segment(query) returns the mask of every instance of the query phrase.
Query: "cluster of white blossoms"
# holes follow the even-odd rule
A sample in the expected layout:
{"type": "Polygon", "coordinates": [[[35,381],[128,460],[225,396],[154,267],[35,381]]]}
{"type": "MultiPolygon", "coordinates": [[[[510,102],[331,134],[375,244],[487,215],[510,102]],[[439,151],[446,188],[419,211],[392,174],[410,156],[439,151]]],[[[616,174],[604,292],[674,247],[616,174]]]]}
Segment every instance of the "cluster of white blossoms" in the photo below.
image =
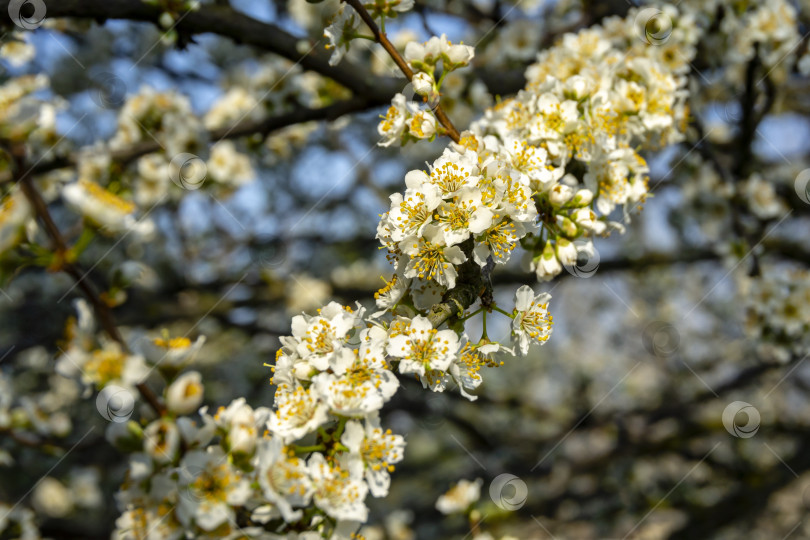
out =
{"type": "MultiPolygon", "coordinates": [[[[685,104],[685,77],[679,74],[689,57],[675,69],[661,60],[659,48],[634,38],[635,9],[624,19],[609,19],[603,26],[563,36],[559,44],[543,52],[527,71],[528,86],[515,97],[496,104],[426,171],[410,171],[406,176],[407,191],[391,196],[391,209],[381,217],[377,235],[396,263],[394,282],[381,292],[381,308],[396,305],[408,291],[418,309],[429,307],[447,289],[455,288],[459,266],[471,258],[480,266],[506,263],[519,243],[530,253],[531,267],[540,281],[551,279],[566,266],[575,266],[580,255],[593,253],[591,237],[624,227],[607,219],[616,207],[623,207],[625,217],[648,196],[648,168],[638,148],[654,148],[680,140],[688,113],[685,104]],[[585,169],[578,178],[573,172],[585,169]]],[[[407,47],[405,56],[415,68],[432,65],[449,54],[440,37],[426,43],[407,47]]],[[[378,130],[390,136],[383,144],[400,139],[405,130],[407,104],[399,94],[378,130]]],[[[696,34],[685,31],[671,34],[670,41],[680,40],[688,55],[696,34]]],[[[456,50],[449,62],[468,63],[473,53],[456,50]]],[[[426,81],[425,96],[436,90],[426,81]]]]}
{"type": "Polygon", "coordinates": [[[474,57],[474,48],[463,44],[452,44],[444,34],[440,37],[433,36],[426,43],[408,42],[402,55],[414,74],[410,84],[414,94],[422,96],[428,105],[422,106],[414,101],[409,101],[409,96],[399,92],[393,99],[392,103],[378,126],[378,132],[382,138],[378,145],[389,146],[395,143],[404,145],[411,141],[432,140],[437,136],[446,132],[437,119],[432,109],[438,102],[443,83],[452,72],[469,65],[474,57]],[[441,71],[441,76],[436,80],[436,72],[441,71]]]}
{"type": "MultiPolygon", "coordinates": [[[[381,426],[379,412],[400,386],[396,375],[414,376],[433,391],[442,391],[453,382],[466,397],[481,382],[480,367],[495,365],[491,355],[503,347],[484,340],[477,343],[451,329],[438,330],[423,316],[366,315],[364,308],[353,309],[332,302],[314,314],[293,317],[291,336],[281,338],[282,348],[277,352],[272,381],[277,387],[273,409],[251,407],[241,397],[212,415],[206,407],[199,409],[200,421],[187,417],[203,402],[202,376],[194,370],[180,374],[196,346],[184,338],[159,337],[143,341],[143,353],[168,382],[163,396],[169,413],[142,425],[133,421],[111,423],[106,436],[117,447],[132,453],[128,475],[117,497],[122,512],[114,538],[178,538],[190,532],[197,538],[229,538],[248,532],[258,538],[287,538],[286,531],[308,530],[317,538],[351,538],[368,516],[366,496],[386,497],[395,465],[404,458],[405,439],[381,426]]],[[[538,332],[549,334],[545,295],[536,297],[525,286],[516,319],[516,331],[539,340],[538,332]]]]}
{"type": "Polygon", "coordinates": [[[85,386],[88,394],[93,387],[101,389],[108,385],[120,386],[134,392],[134,386],[148,374],[149,369],[143,356],[124,351],[119,343],[103,337],[97,337],[96,322],[89,305],[83,300],[77,300],[74,304],[79,317],[69,319],[65,332],[65,337],[56,362],[56,372],[65,377],[77,379],[85,386]]]}
{"type": "Polygon", "coordinates": [[[765,2],[746,2],[746,9],[737,10],[726,9],[720,25],[721,32],[729,38],[729,58],[732,62],[731,71],[742,80],[746,64],[756,56],[769,71],[769,75],[783,81],[788,75],[792,62],[785,62],[786,58],[794,53],[802,39],[798,29],[798,15],[793,4],[785,0],[769,0],[765,2]]]}
{"type": "MultiPolygon", "coordinates": [[[[328,63],[333,66],[338,64],[349,50],[351,42],[359,37],[370,37],[369,29],[362,21],[358,13],[341,1],[324,31],[324,36],[329,42],[324,46],[333,52],[328,63]],[[360,31],[366,32],[361,35],[360,31]]],[[[374,0],[363,4],[364,8],[368,10],[373,18],[396,18],[399,13],[403,13],[412,9],[414,5],[414,0],[374,0]]]]}
{"type": "Polygon", "coordinates": [[[0,533],[8,533],[21,540],[38,540],[42,537],[36,525],[35,514],[31,509],[17,506],[19,505],[11,506],[0,502],[0,533]]]}
{"type": "Polygon", "coordinates": [[[810,272],[803,270],[797,270],[781,273],[771,270],[758,279],[744,278],[740,286],[741,292],[748,300],[746,327],[750,336],[756,339],[763,356],[781,362],[788,362],[792,357],[801,358],[810,352],[810,276],[810,272]]]}
{"type": "MultiPolygon", "coordinates": [[[[364,502],[365,496],[383,497],[388,493],[391,471],[402,458],[405,444],[403,437],[380,427],[379,412],[400,387],[397,374],[416,378],[432,391],[442,391],[452,384],[471,400],[476,398],[469,393],[482,383],[480,368],[499,365],[492,355],[506,348],[485,338],[476,342],[457,330],[435,328],[425,316],[392,316],[383,311],[370,315],[360,305],[355,309],[332,302],[318,311],[317,315],[298,315],[292,319],[292,336],[280,338],[283,346],[277,353],[272,382],[277,386],[274,407],[266,426],[271,441],[287,445],[299,441],[310,442],[303,447],[291,446],[309,455],[306,461],[293,457],[298,483],[285,504],[290,508],[283,516],[288,523],[298,521],[302,513],[291,509],[301,507],[316,508],[339,529],[366,521],[368,511],[364,502]]],[[[536,296],[525,286],[519,293],[514,330],[527,349],[529,340],[542,342],[549,337],[551,321],[547,311],[548,295],[536,296]]]]}
{"type": "MultiPolygon", "coordinates": [[[[205,338],[171,337],[166,331],[152,335],[126,334],[133,353],[117,342],[98,336],[96,322],[85,301],[76,301],[78,319],[69,321],[56,366],[58,380],[73,384],[73,402],[97,389],[96,407],[109,422],[106,438],[117,448],[131,454],[128,472],[116,498],[121,512],[113,537],[126,540],[137,538],[178,539],[190,534],[197,538],[236,538],[247,533],[256,538],[278,539],[293,531],[309,531],[313,538],[351,539],[368,516],[366,497],[386,497],[395,465],[403,459],[405,439],[380,425],[380,411],[399,388],[398,376],[415,377],[434,392],[453,386],[467,397],[481,382],[481,368],[500,364],[492,356],[505,348],[484,338],[476,341],[453,329],[436,330],[425,316],[394,316],[384,311],[372,315],[332,302],[313,315],[298,315],[292,319],[292,336],[282,337],[271,380],[277,387],[273,408],[252,408],[242,397],[211,414],[203,404],[204,383],[200,372],[189,369],[205,338]],[[132,420],[138,387],[154,374],[166,382],[161,396],[167,410],[160,416],[141,406],[141,421],[132,420]]],[[[514,329],[523,350],[531,339],[542,343],[551,332],[546,295],[535,295],[528,286],[517,293],[514,329]]],[[[25,410],[13,406],[11,390],[0,392],[0,429],[33,429],[37,434],[59,435],[71,431],[70,418],[54,410],[31,410],[33,420],[22,422],[25,410]],[[63,417],[64,428],[50,425],[63,417]],[[32,428],[30,422],[50,424],[32,428]]]]}

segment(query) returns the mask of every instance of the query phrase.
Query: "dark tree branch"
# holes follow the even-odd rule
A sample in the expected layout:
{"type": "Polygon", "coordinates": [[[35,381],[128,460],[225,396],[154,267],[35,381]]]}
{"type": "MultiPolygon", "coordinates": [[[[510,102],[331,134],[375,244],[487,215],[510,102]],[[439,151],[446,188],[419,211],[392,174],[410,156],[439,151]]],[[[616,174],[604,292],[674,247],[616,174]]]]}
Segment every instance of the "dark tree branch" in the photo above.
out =
{"type": "MultiPolygon", "coordinates": [[[[299,108],[289,112],[258,121],[242,121],[232,126],[217,129],[209,132],[208,137],[213,141],[237,138],[256,134],[267,135],[282,128],[310,121],[333,120],[350,113],[366,110],[387,103],[388,100],[378,101],[373,98],[364,98],[354,97],[325,107],[313,109],[307,108],[299,108]]],[[[147,154],[160,151],[162,146],[156,141],[148,140],[123,149],[110,151],[111,161],[125,165],[147,154]]],[[[68,156],[37,164],[31,169],[30,174],[34,175],[41,174],[60,168],[75,166],[81,157],[81,153],[74,153],[68,156]]]]}
{"type": "MultiPolygon", "coordinates": [[[[126,351],[128,347],[117,328],[113,315],[109,307],[101,298],[86,278],[86,274],[78,264],[69,260],[69,249],[61,233],[50,214],[47,205],[32,182],[25,160],[25,150],[23,145],[8,145],[8,152],[13,161],[13,167],[14,180],[19,184],[22,191],[37,215],[53,245],[56,269],[63,271],[72,277],[92,305],[104,331],[126,351]]],[[[140,382],[135,386],[143,398],[161,416],[167,411],[155,393],[144,382],[140,382]]]]}

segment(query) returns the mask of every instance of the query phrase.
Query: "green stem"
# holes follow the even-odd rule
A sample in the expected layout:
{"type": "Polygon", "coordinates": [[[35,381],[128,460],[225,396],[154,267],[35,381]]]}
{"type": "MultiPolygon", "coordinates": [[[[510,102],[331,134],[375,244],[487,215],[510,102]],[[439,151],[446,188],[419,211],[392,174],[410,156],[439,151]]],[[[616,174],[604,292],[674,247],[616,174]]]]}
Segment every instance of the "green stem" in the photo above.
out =
{"type": "Polygon", "coordinates": [[[487,340],[489,339],[487,333],[487,311],[483,312],[482,333],[481,340],[487,340]]]}
{"type": "Polygon", "coordinates": [[[303,446],[293,445],[293,449],[296,453],[303,454],[310,453],[318,451],[325,451],[326,449],[325,444],[316,444],[318,445],[303,446]]]}
{"type": "Polygon", "coordinates": [[[340,418],[339,423],[333,435],[333,441],[339,442],[345,428],[347,420],[346,418],[340,418]]]}
{"type": "MultiPolygon", "coordinates": [[[[436,88],[438,92],[441,88],[442,83],[446,76],[449,72],[448,70],[444,69],[438,81],[436,81],[436,88]]],[[[435,76],[432,77],[435,79],[435,76]]]]}
{"type": "Polygon", "coordinates": [[[496,311],[513,319],[514,319],[514,315],[494,305],[491,305],[492,309],[496,311]]]}
{"type": "Polygon", "coordinates": [[[364,39],[376,42],[376,40],[373,36],[357,33],[356,32],[354,33],[349,34],[349,37],[353,39],[364,39]]]}
{"type": "Polygon", "coordinates": [[[465,317],[457,319],[461,322],[465,321],[471,318],[481,312],[484,308],[482,307],[465,317]]]}

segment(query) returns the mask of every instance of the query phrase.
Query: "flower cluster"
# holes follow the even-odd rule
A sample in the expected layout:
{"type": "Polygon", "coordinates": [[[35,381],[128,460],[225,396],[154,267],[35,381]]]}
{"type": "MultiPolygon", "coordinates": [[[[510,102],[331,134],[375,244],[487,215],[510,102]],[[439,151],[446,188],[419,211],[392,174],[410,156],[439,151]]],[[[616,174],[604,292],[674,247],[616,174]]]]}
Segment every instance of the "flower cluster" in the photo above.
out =
{"type": "Polygon", "coordinates": [[[110,385],[119,386],[134,392],[134,387],[148,374],[149,369],[143,356],[125,351],[119,343],[108,339],[96,337],[96,323],[89,305],[84,300],[76,300],[75,305],[79,318],[69,320],[65,332],[65,339],[56,363],[56,372],[65,377],[77,379],[89,390],[94,387],[100,389],[110,385]]]}
{"type": "Polygon", "coordinates": [[[424,139],[431,140],[438,134],[444,134],[444,129],[438,121],[432,109],[437,105],[441,95],[443,82],[454,71],[469,65],[474,56],[474,48],[463,44],[452,44],[444,34],[440,37],[433,36],[426,43],[410,42],[405,46],[404,59],[414,73],[410,84],[415,95],[423,96],[429,107],[422,107],[414,101],[409,101],[405,94],[399,93],[393,99],[391,105],[378,126],[378,132],[382,138],[378,145],[389,146],[396,142],[401,145],[424,139]],[[436,72],[441,70],[441,76],[436,80],[436,72]]]}
{"type": "Polygon", "coordinates": [[[802,357],[810,351],[810,342],[807,337],[810,331],[810,273],[804,270],[796,270],[786,274],[770,271],[763,278],[757,279],[745,278],[741,285],[741,292],[749,299],[747,312],[746,325],[749,334],[760,342],[761,352],[766,356],[778,361],[785,362],[795,355],[802,357]]]}
{"type": "MultiPolygon", "coordinates": [[[[267,531],[309,530],[317,537],[350,538],[367,518],[366,496],[386,497],[395,465],[403,459],[405,439],[380,425],[380,411],[400,387],[397,375],[414,376],[434,392],[455,385],[467,397],[481,382],[481,367],[498,365],[492,355],[507,349],[486,339],[475,341],[451,328],[437,330],[425,316],[391,316],[384,311],[369,316],[361,306],[354,309],[332,302],[313,315],[300,314],[292,319],[292,336],[282,337],[271,380],[277,387],[273,409],[250,407],[242,397],[212,414],[203,406],[204,385],[200,372],[186,370],[205,341],[163,334],[133,338],[138,354],[125,352],[122,345],[97,338],[95,322],[86,304],[78,301],[79,319],[70,323],[56,370],[91,387],[135,393],[135,385],[144,381],[153,370],[167,382],[162,395],[167,411],[158,418],[143,411],[141,423],[129,419],[132,409],[121,416],[110,415],[107,439],[116,447],[131,454],[127,477],[116,497],[121,511],[113,538],[179,538],[188,533],[200,538],[222,538],[238,533],[273,538],[267,531]],[[199,410],[199,419],[189,417],[199,410]]],[[[548,295],[536,296],[525,286],[517,297],[513,328],[523,350],[530,340],[541,342],[548,338],[551,323],[547,310],[548,295]]]]}
{"type": "MultiPolygon", "coordinates": [[[[618,205],[624,207],[625,216],[647,196],[647,165],[636,149],[637,145],[653,146],[677,141],[683,136],[679,128],[687,114],[683,101],[685,80],[662,64],[650,47],[638,48],[616,41],[607,30],[597,28],[564,36],[560,45],[543,53],[527,72],[528,86],[514,98],[502,102],[492,109],[425,171],[412,171],[406,175],[407,192],[391,196],[391,209],[381,218],[377,237],[388,248],[397,264],[396,282],[385,291],[383,308],[395,304],[409,288],[418,308],[455,285],[458,267],[471,257],[481,266],[506,263],[519,242],[531,252],[531,267],[541,281],[553,278],[566,265],[575,265],[581,252],[593,252],[590,236],[623,226],[606,218],[618,205]],[[583,164],[586,171],[579,177],[572,173],[574,161],[583,164]]],[[[416,66],[432,65],[449,54],[439,38],[406,48],[406,57],[416,66]]],[[[398,96],[380,127],[381,133],[398,137],[405,131],[404,98],[398,96]]],[[[459,62],[467,61],[471,55],[455,51],[459,62]]],[[[632,25],[633,12],[623,22],[632,25]]]]}

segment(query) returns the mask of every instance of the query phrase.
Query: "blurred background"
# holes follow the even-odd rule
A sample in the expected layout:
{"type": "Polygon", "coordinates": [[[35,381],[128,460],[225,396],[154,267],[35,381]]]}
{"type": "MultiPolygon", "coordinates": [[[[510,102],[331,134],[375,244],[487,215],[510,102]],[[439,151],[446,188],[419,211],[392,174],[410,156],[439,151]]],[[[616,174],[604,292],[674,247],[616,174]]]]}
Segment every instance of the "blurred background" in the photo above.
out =
{"type": "MultiPolygon", "coordinates": [[[[462,517],[445,517],[435,509],[436,499],[460,479],[482,479],[479,530],[519,538],[810,538],[810,369],[806,360],[810,317],[807,177],[808,123],[807,78],[798,66],[806,51],[807,5],[784,2],[683,2],[685,7],[745,22],[744,13],[788,5],[796,15],[793,37],[773,45],[778,61],[734,60],[734,33],[716,28],[700,43],[689,86],[694,120],[683,143],[648,155],[652,196],[627,227],[627,233],[596,240],[597,257],[580,272],[568,272],[540,285],[517,257],[494,275],[496,299],[507,306],[520,283],[553,294],[554,334],[546,345],[487,373],[474,403],[451,391],[434,395],[409,380],[384,411],[383,424],[406,436],[407,450],[386,499],[368,499],[372,512],[366,538],[469,538],[472,525],[462,517]],[[517,508],[505,508],[489,488],[500,474],[515,475],[527,495],[517,508]],[[752,85],[745,73],[752,63],[759,80],[752,85]],[[722,167],[733,171],[730,187],[722,167]]],[[[77,16],[56,19],[23,37],[36,53],[21,65],[3,58],[0,81],[23,74],[47,73],[52,84],[36,97],[57,104],[54,129],[60,138],[45,163],[114,137],[121,106],[145,87],[187,96],[193,113],[209,131],[234,123],[224,104],[243,98],[260,103],[255,121],[349,103],[340,114],[314,117],[233,140],[236,150],[251,158],[245,183],[192,191],[148,209],[158,232],[149,243],[96,236],[82,254],[90,279],[117,295],[114,312],[127,338],[167,328],[171,335],[207,336],[195,363],[205,379],[205,403],[215,408],[243,395],[253,407],[273,405],[268,367],[293,314],[311,311],[331,300],[373,306],[373,294],[392,273],[375,237],[378,216],[389,208],[388,195],[403,189],[405,173],[440,155],[446,140],[388,149],[378,146],[377,124],[392,95],[404,85],[390,60],[373,43],[359,43],[335,70],[385,82],[371,98],[352,102],[352,91],[317,70],[228,35],[161,29],[150,22],[92,19],[93,2],[75,0],[47,9],[77,16]]],[[[33,508],[43,538],[108,538],[118,512],[113,499],[127,466],[103,436],[106,423],[76,384],[52,371],[78,292],[68,276],[6,262],[0,300],[0,415],[16,428],[0,428],[0,502],[33,508]]],[[[414,11],[388,23],[387,32],[397,46],[441,34],[476,46],[476,65],[453,74],[443,103],[455,124],[463,128],[501,97],[519,91],[525,66],[561,35],[628,12],[628,2],[417,0],[414,11]]],[[[337,2],[233,0],[202,4],[244,14],[275,29],[267,39],[321,47],[324,22],[337,2]]],[[[72,167],[43,171],[43,183],[60,183],[81,173],[72,167]]],[[[509,342],[508,319],[493,318],[489,337],[509,342]]],[[[56,202],[52,214],[68,232],[76,217],[56,202]]],[[[118,182],[139,173],[134,159],[123,164],[118,182]]],[[[20,39],[7,28],[4,44],[20,39]]],[[[763,41],[753,58],[772,44],[763,41]]],[[[0,538],[17,537],[9,528],[0,538]]]]}

